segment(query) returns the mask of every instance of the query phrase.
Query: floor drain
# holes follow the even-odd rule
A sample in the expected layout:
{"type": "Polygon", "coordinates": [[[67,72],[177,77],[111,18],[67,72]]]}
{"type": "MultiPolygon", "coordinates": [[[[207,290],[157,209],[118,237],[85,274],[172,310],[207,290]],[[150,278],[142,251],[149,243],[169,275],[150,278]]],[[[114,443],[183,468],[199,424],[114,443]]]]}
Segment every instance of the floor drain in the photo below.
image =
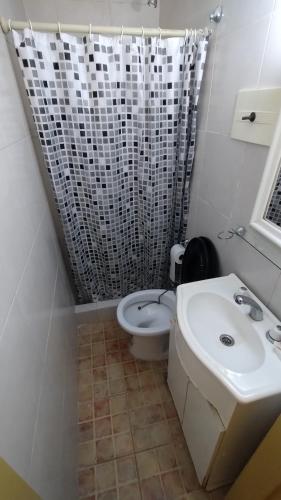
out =
{"type": "Polygon", "coordinates": [[[233,346],[235,342],[233,337],[230,335],[224,334],[219,337],[220,342],[226,346],[233,346]]]}

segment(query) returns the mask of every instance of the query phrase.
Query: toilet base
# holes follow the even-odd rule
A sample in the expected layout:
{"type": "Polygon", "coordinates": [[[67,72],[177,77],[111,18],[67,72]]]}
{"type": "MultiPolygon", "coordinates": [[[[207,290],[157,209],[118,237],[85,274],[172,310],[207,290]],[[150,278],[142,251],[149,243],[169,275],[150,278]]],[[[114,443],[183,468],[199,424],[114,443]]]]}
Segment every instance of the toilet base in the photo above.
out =
{"type": "Polygon", "coordinates": [[[134,357],[141,360],[148,361],[158,361],[163,360],[168,358],[169,340],[169,333],[166,334],[147,336],[132,335],[132,338],[129,350],[134,357]]]}

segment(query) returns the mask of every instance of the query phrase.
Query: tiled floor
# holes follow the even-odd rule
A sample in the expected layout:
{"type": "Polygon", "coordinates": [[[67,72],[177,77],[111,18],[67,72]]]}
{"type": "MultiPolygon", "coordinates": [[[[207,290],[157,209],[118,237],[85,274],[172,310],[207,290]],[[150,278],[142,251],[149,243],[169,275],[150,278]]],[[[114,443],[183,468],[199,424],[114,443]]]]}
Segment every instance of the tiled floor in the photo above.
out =
{"type": "Polygon", "coordinates": [[[129,336],[113,321],[105,321],[97,324],[79,326],[79,479],[80,499],[99,500],[173,500],[181,499],[190,500],[221,500],[223,496],[222,492],[207,494],[200,489],[189,453],[187,449],[170,393],[166,383],[167,362],[145,362],[134,359],[128,350],[129,336]]]}

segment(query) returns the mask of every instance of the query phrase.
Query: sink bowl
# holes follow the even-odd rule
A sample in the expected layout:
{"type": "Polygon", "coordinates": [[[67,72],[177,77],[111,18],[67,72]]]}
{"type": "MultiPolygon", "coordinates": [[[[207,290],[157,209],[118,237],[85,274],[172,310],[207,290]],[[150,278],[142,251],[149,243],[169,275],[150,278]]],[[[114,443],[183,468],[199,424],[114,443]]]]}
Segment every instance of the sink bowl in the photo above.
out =
{"type": "Polygon", "coordinates": [[[248,318],[237,309],[230,301],[215,293],[206,292],[202,292],[194,295],[189,302],[185,312],[194,336],[206,352],[221,365],[232,371],[240,373],[250,372],[260,367],[264,360],[265,352],[262,342],[256,334],[253,326],[249,323],[248,318]]]}
{"type": "Polygon", "coordinates": [[[233,296],[244,284],[236,275],[231,274],[225,277],[180,285],[177,289],[177,318],[178,326],[175,337],[178,354],[186,373],[196,386],[201,389],[207,398],[212,401],[219,391],[219,386],[225,386],[234,399],[242,403],[246,403],[275,395],[281,394],[281,350],[266,339],[266,332],[280,322],[253,293],[248,290],[249,294],[262,308],[264,316],[262,321],[255,321],[249,317],[249,306],[236,304],[233,296]]]}

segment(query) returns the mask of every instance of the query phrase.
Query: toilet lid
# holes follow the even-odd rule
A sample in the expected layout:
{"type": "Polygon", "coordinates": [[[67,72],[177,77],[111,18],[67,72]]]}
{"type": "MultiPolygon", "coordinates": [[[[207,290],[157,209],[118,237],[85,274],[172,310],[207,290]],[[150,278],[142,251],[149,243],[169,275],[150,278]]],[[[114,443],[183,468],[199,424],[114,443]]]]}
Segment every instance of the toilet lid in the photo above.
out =
{"type": "Polygon", "coordinates": [[[203,280],[213,278],[218,276],[219,272],[218,258],[216,250],[212,242],[207,237],[197,237],[190,240],[185,251],[182,262],[182,283],[185,283],[203,280]]]}

